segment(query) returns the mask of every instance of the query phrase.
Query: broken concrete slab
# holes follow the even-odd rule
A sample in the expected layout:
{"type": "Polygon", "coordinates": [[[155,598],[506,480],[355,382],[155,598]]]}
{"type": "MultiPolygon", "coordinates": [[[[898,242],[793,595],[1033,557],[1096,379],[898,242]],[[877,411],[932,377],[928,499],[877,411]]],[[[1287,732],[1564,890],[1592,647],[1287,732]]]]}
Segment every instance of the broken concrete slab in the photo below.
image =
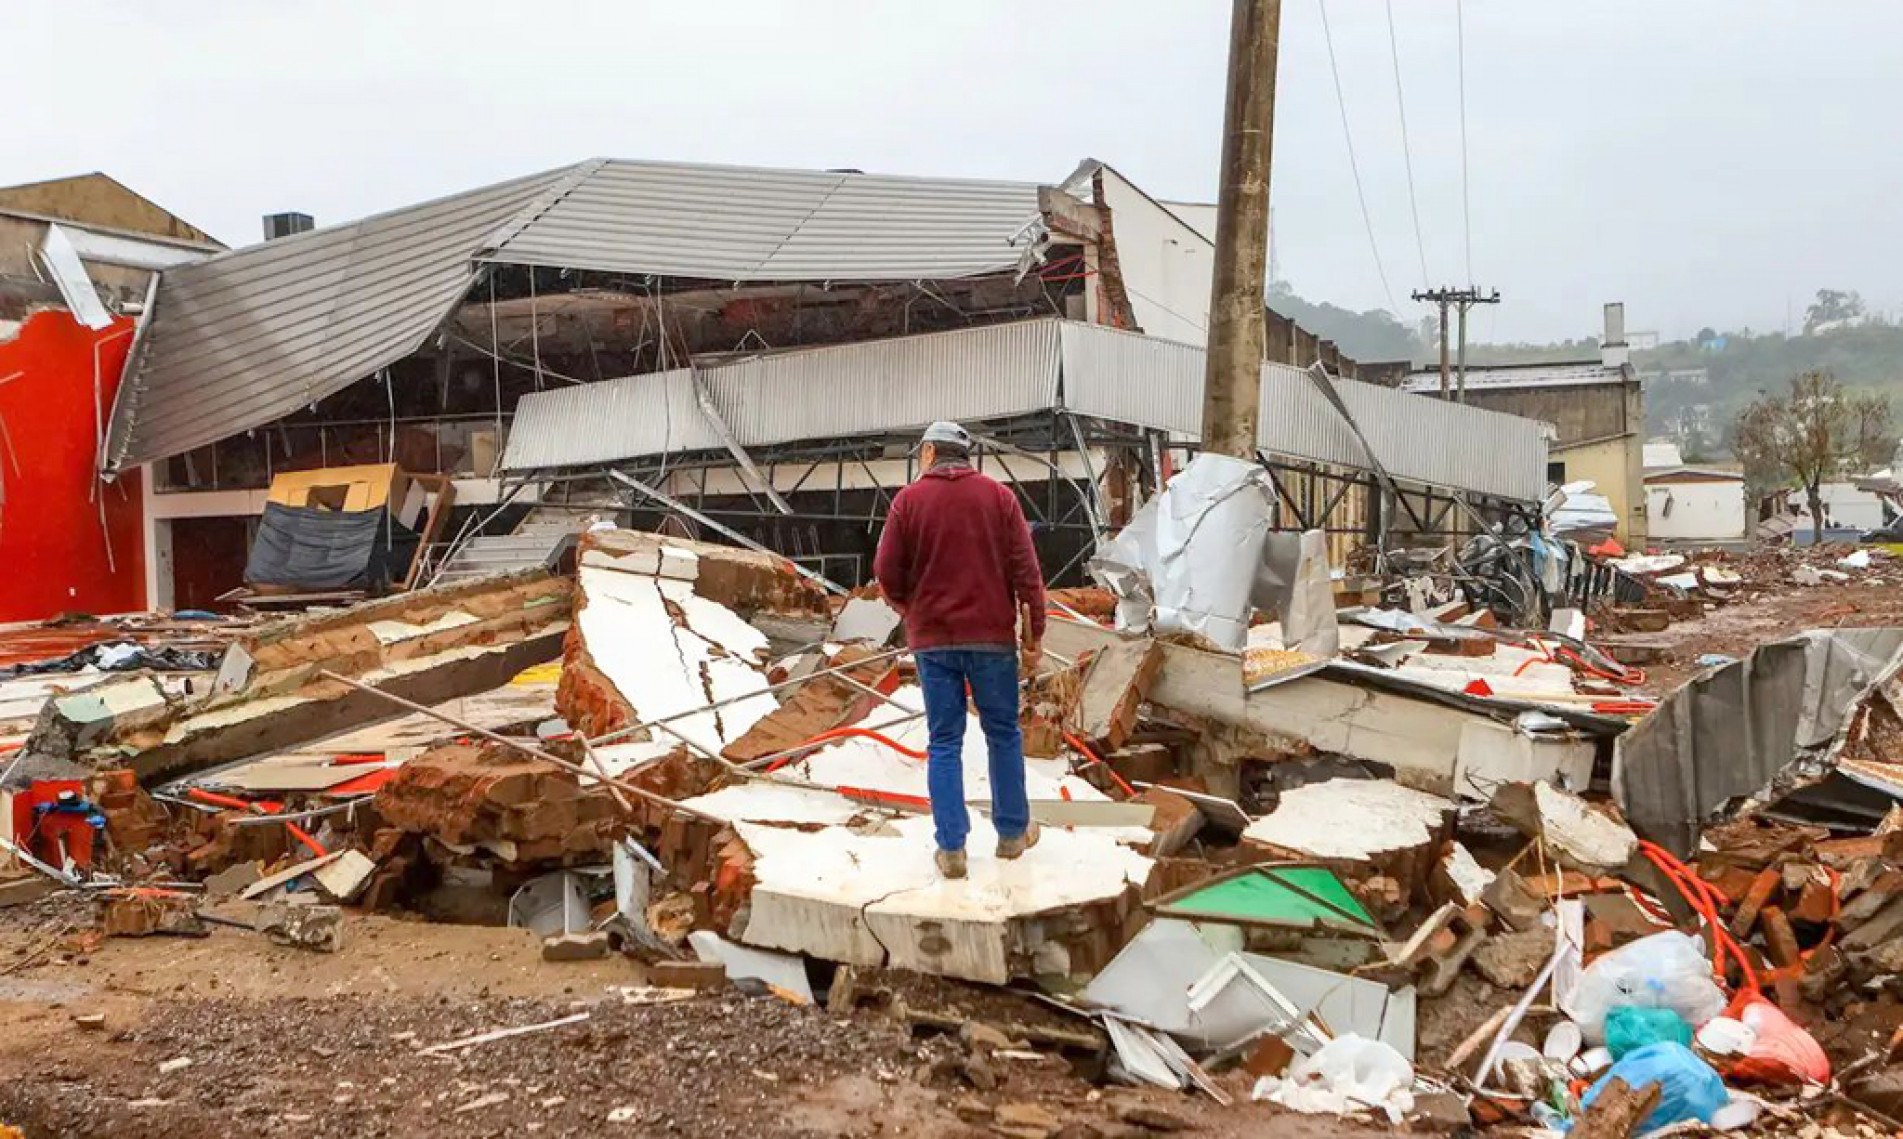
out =
{"type": "Polygon", "coordinates": [[[1351,877],[1365,877],[1370,870],[1393,878],[1411,888],[1424,885],[1456,811],[1453,802],[1385,780],[1333,779],[1284,792],[1275,811],[1252,822],[1243,833],[1243,841],[1285,856],[1317,860],[1351,877]]]}
{"type": "MultiPolygon", "coordinates": [[[[780,769],[785,776],[822,787],[859,789],[922,807],[928,795],[925,763],[880,741],[860,736],[825,745],[780,769]]],[[[774,816],[759,809],[764,802],[782,802],[806,821],[844,822],[860,810],[851,804],[824,806],[810,796],[789,796],[784,788],[754,788],[716,792],[720,806],[709,802],[710,797],[691,799],[688,805],[728,817],[769,822],[774,816]],[[744,805],[744,815],[728,814],[727,802],[744,805]]],[[[1088,781],[1072,773],[1067,759],[1026,759],[1026,789],[1032,802],[1068,801],[1074,804],[1109,804],[1109,796],[1088,781]]],[[[929,745],[921,691],[912,685],[895,690],[882,714],[897,718],[911,711],[918,718],[886,728],[882,734],[908,752],[923,753],[929,745]]],[[[966,802],[989,803],[991,795],[987,746],[977,716],[968,714],[962,750],[966,802]]],[[[1097,826],[1096,835],[1141,847],[1152,841],[1152,832],[1145,826],[1097,826]]]]}
{"type": "Polygon", "coordinates": [[[1486,891],[1496,878],[1495,872],[1480,865],[1469,850],[1459,842],[1449,843],[1447,851],[1439,860],[1430,880],[1431,891],[1438,900],[1450,901],[1465,909],[1483,904],[1486,891]]]}
{"type": "Polygon", "coordinates": [[[294,746],[310,740],[391,717],[394,707],[378,695],[322,678],[326,670],[406,699],[429,704],[500,686],[527,667],[555,659],[567,627],[571,592],[568,581],[535,570],[384,598],[332,613],[269,623],[245,634],[228,648],[210,692],[196,699],[168,703],[164,716],[120,718],[75,751],[68,731],[49,723],[27,743],[34,754],[63,754],[93,768],[128,767],[143,784],[197,773],[217,765],[294,746]]]}
{"type": "Polygon", "coordinates": [[[873,598],[851,598],[841,609],[831,631],[831,639],[838,642],[863,641],[882,646],[891,643],[903,620],[902,616],[881,597],[873,598]]]}
{"type": "Polygon", "coordinates": [[[1474,716],[1460,731],[1453,783],[1453,794],[1474,801],[1485,801],[1495,787],[1505,782],[1555,781],[1568,787],[1584,788],[1590,786],[1599,742],[1587,733],[1575,731],[1526,732],[1516,726],[1474,716]]]}
{"type": "Polygon", "coordinates": [[[115,675],[65,694],[51,696],[44,704],[32,732],[28,750],[32,754],[71,759],[120,736],[168,722],[176,715],[183,698],[168,692],[158,677],[143,672],[129,675],[115,675]]]}
{"type": "Polygon", "coordinates": [[[334,905],[280,901],[261,904],[256,916],[254,928],[277,944],[331,953],[342,949],[344,926],[342,909],[334,905]]]}
{"type": "Polygon", "coordinates": [[[1079,734],[1102,752],[1121,748],[1136,725],[1138,712],[1164,663],[1162,646],[1154,640],[1142,638],[1117,641],[1093,654],[1085,672],[1077,719],[1079,734]]]}
{"type": "Polygon", "coordinates": [[[1597,875],[1621,871],[1637,855],[1638,837],[1623,822],[1570,793],[1543,781],[1535,784],[1518,783],[1502,785],[1496,792],[1491,803],[1492,812],[1529,837],[1543,843],[1564,866],[1597,875]]]}
{"type": "MultiPolygon", "coordinates": [[[[1192,724],[1227,725],[1255,737],[1264,751],[1324,752],[1384,764],[1404,784],[1439,795],[1457,794],[1462,734],[1476,718],[1507,722],[1535,705],[1515,700],[1479,700],[1445,688],[1415,683],[1382,670],[1336,661],[1317,672],[1253,692],[1245,691],[1241,658],[1165,643],[1164,662],[1149,693],[1149,702],[1192,724]]],[[[1045,643],[1049,651],[1070,657],[1118,643],[1120,635],[1095,625],[1055,618],[1049,622],[1045,643]]],[[[1573,743],[1539,737],[1529,743],[1535,777],[1546,777],[1578,760],[1573,743]]],[[[1577,708],[1547,708],[1589,734],[1610,736],[1626,729],[1626,722],[1581,713],[1577,708]]],[[[1234,796],[1240,790],[1235,765],[1212,763],[1196,770],[1214,792],[1234,796]]]]}
{"type": "Polygon", "coordinates": [[[294,864],[270,875],[258,878],[239,892],[239,898],[247,901],[264,897],[274,891],[343,857],[345,851],[338,851],[294,864]]]}
{"type": "Polygon", "coordinates": [[[334,902],[347,903],[355,900],[377,868],[377,864],[362,852],[352,849],[343,851],[339,858],[312,871],[312,876],[319,890],[334,902]]]}
{"type": "Polygon", "coordinates": [[[723,977],[733,981],[755,980],[785,994],[798,1003],[809,1005],[815,1001],[803,960],[787,954],[768,952],[731,942],[711,931],[699,930],[689,935],[688,941],[702,965],[720,965],[723,977]]]}
{"type": "MultiPolygon", "coordinates": [[[[740,616],[739,611],[700,593],[716,556],[693,553],[693,578],[657,576],[649,567],[659,555],[649,536],[617,531],[585,536],[578,570],[574,627],[566,646],[556,708],[573,727],[591,736],[630,729],[643,722],[672,717],[665,732],[646,730],[627,736],[629,740],[684,738],[706,752],[720,753],[780,706],[767,690],[768,638],[740,616]]],[[[770,559],[762,565],[755,556],[728,593],[751,598],[769,590],[780,577],[800,584],[791,591],[817,588],[770,559]]]]}
{"type": "Polygon", "coordinates": [[[1097,831],[1046,830],[1040,843],[1015,862],[1002,862],[988,855],[997,839],[987,819],[973,818],[969,877],[952,882],[941,878],[933,862],[932,822],[926,817],[905,817],[860,834],[837,825],[810,832],[748,822],[735,827],[752,856],[750,903],[732,933],[743,943],[863,966],[886,966],[997,984],[1019,977],[1088,971],[1109,960],[1140,916],[1138,893],[1150,873],[1152,861],[1097,831]]]}
{"type": "Polygon", "coordinates": [[[567,962],[605,959],[611,952],[610,938],[606,931],[587,930],[577,932],[556,934],[543,939],[541,952],[542,960],[552,962],[567,962]]]}

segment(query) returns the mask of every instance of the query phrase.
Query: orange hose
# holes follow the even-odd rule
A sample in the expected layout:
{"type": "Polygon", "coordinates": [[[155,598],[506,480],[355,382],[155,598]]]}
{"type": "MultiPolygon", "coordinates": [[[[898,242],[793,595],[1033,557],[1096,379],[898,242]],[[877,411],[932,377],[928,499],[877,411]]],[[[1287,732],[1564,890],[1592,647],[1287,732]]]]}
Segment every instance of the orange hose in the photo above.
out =
{"type": "Polygon", "coordinates": [[[1562,646],[1553,651],[1553,658],[1577,668],[1589,675],[1627,686],[1637,686],[1645,683],[1646,675],[1642,669],[1620,666],[1620,672],[1600,668],[1585,660],[1581,654],[1567,646],[1562,646]]]}
{"type": "Polygon", "coordinates": [[[284,825],[289,833],[318,857],[324,857],[329,854],[328,850],[312,836],[302,828],[295,824],[287,822],[284,825]]]}
{"type": "Polygon", "coordinates": [[[1104,759],[1099,756],[1085,743],[1073,733],[1066,732],[1063,737],[1066,743],[1097,765],[1101,766],[1115,784],[1130,798],[1135,798],[1137,794],[1133,787],[1120,776],[1104,759]]]}
{"type": "Polygon", "coordinates": [[[1656,866],[1687,902],[1706,922],[1714,941],[1714,972],[1722,985],[1726,980],[1724,958],[1728,954],[1737,965],[1743,981],[1742,992],[1753,996],[1760,995],[1759,979],[1742,947],[1719,919],[1718,906],[1724,899],[1716,887],[1700,878],[1685,864],[1655,844],[1641,840],[1639,846],[1641,853],[1656,866]]]}
{"type": "MultiPolygon", "coordinates": [[[[200,788],[189,788],[186,797],[205,804],[268,816],[279,813],[282,809],[281,804],[252,802],[200,788]]],[[[287,822],[286,829],[293,837],[319,857],[327,856],[330,852],[303,828],[287,822]]]]}
{"type": "Polygon", "coordinates": [[[187,797],[208,805],[219,806],[242,811],[263,811],[257,804],[231,796],[213,792],[202,788],[193,787],[187,790],[187,797]]]}
{"type": "MultiPolygon", "coordinates": [[[[868,738],[912,759],[923,761],[927,758],[926,753],[908,748],[877,731],[847,726],[828,730],[803,741],[800,747],[849,738],[868,738]]],[[[792,754],[775,761],[765,769],[765,773],[771,773],[808,753],[792,754]]]]}

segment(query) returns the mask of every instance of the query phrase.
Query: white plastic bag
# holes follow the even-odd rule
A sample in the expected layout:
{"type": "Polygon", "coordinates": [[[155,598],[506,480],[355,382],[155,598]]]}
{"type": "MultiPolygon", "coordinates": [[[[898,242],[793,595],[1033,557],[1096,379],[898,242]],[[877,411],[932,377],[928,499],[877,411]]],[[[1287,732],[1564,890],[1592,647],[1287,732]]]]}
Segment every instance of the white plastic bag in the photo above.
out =
{"type": "Polygon", "coordinates": [[[1719,1015],[1725,1007],[1725,996],[1713,979],[1712,968],[1699,939],[1673,930],[1654,934],[1606,954],[1588,966],[1564,1011],[1581,1027],[1587,1041],[1597,1044],[1605,1042],[1605,1022],[1609,1011],[1620,1006],[1671,1009],[1695,1029],[1719,1015]]]}
{"type": "Polygon", "coordinates": [[[1285,1078],[1264,1077],[1256,1083],[1252,1097],[1305,1113],[1342,1114],[1371,1108],[1385,1111],[1391,1123],[1399,1123],[1413,1107],[1413,1067],[1395,1048],[1383,1042],[1349,1034],[1335,1038],[1311,1056],[1294,1064],[1285,1078]]]}

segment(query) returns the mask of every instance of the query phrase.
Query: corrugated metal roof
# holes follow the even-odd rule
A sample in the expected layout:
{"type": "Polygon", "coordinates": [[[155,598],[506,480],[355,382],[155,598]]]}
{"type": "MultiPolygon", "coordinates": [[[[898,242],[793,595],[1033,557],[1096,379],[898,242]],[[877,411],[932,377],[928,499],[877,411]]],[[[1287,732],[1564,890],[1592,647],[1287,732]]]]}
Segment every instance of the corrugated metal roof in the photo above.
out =
{"type": "Polygon", "coordinates": [[[1028,244],[1019,234],[1040,216],[1037,184],[611,160],[601,164],[483,256],[492,261],[735,281],[843,279],[940,279],[1015,268],[1028,244]]]}
{"type": "Polygon", "coordinates": [[[1034,321],[774,354],[700,370],[641,375],[524,396],[519,403],[502,466],[511,471],[602,464],[669,452],[719,449],[723,444],[696,404],[693,385],[696,375],[736,439],[746,448],[809,439],[860,436],[918,427],[940,418],[982,420],[1042,411],[1056,405],[1059,366],[1058,329],[1055,321],[1034,321]]]}
{"type": "Polygon", "coordinates": [[[666,163],[596,160],[166,270],[114,410],[106,464],[113,471],[187,450],[275,419],[347,386],[415,350],[466,292],[476,260],[730,280],[939,279],[1013,269],[1028,250],[1040,212],[1034,183],[933,179],[666,163]]]}
{"type": "MultiPolygon", "coordinates": [[[[1062,373],[1062,405],[1079,413],[1196,437],[1200,430],[1204,351],[1191,345],[1079,323],[1042,320],[781,354],[700,372],[716,407],[743,446],[875,434],[919,426],[937,418],[978,420],[1030,413],[1059,405],[1058,376],[1062,373]]],[[[1544,498],[1547,451],[1544,425],[1532,420],[1408,395],[1375,385],[1337,380],[1337,390],[1385,467],[1399,479],[1529,501],[1544,498]]],[[[691,402],[691,389],[664,388],[648,375],[589,385],[617,391],[585,396],[580,388],[523,397],[504,464],[512,470],[603,464],[661,453],[662,391],[673,400],[675,450],[714,449],[720,444],[691,402]],[[616,439],[639,437],[639,444],[603,445],[603,408],[612,405],[615,415],[640,420],[644,426],[614,429],[616,439]],[[684,403],[695,427],[680,426],[684,403]]],[[[1366,453],[1310,378],[1290,365],[1264,365],[1260,441],[1270,454],[1368,470],[1366,453]]]]}
{"type": "Polygon", "coordinates": [[[232,252],[165,270],[114,408],[107,446],[107,466],[113,470],[180,453],[283,416],[343,388],[416,349],[466,292],[474,270],[470,257],[486,234],[519,211],[565,172],[555,171],[232,252]]]}
{"type": "MultiPolygon", "coordinates": [[[[1623,383],[1627,378],[1622,368],[1593,361],[1556,364],[1477,368],[1470,366],[1467,372],[1466,384],[1469,389],[1505,389],[1623,383]]],[[[1435,369],[1410,372],[1402,382],[1401,389],[1408,392],[1437,394],[1440,390],[1440,372],[1435,369]]],[[[1458,383],[1457,378],[1451,378],[1450,386],[1458,383]]]]}
{"type": "Polygon", "coordinates": [[[718,448],[723,444],[697,407],[691,370],[677,369],[528,394],[520,399],[508,436],[503,463],[504,470],[523,470],[608,463],[634,456],[718,448]]]}
{"type": "MultiPolygon", "coordinates": [[[[1465,489],[1521,501],[1536,501],[1544,497],[1547,444],[1543,425],[1530,419],[1439,401],[1427,401],[1382,386],[1337,379],[1335,388],[1384,467],[1396,478],[1443,487],[1465,489]]],[[[1192,436],[1200,435],[1204,356],[1202,348],[1102,327],[1068,322],[1063,325],[1065,403],[1072,411],[1192,436]]],[[[1258,425],[1259,445],[1271,454],[1357,469],[1368,469],[1366,451],[1303,369],[1268,362],[1263,369],[1258,425]]]]}

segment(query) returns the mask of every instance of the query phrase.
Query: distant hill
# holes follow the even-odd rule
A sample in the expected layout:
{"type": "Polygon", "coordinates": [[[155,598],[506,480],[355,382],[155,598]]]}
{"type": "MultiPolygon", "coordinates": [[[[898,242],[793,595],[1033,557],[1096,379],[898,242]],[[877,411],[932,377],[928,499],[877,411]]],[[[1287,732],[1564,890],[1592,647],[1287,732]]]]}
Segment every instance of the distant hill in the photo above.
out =
{"type": "Polygon", "coordinates": [[[1849,323],[1833,323],[1807,334],[1703,331],[1698,339],[1668,343],[1634,354],[1633,365],[1645,380],[1647,430],[1656,434],[1677,433],[1682,423],[1703,423],[1703,450],[1713,454],[1728,453],[1728,430],[1739,412],[1761,393],[1783,391],[1792,377],[1809,370],[1825,370],[1851,389],[1873,391],[1890,396],[1893,406],[1903,394],[1903,326],[1872,319],[1849,323]]]}

